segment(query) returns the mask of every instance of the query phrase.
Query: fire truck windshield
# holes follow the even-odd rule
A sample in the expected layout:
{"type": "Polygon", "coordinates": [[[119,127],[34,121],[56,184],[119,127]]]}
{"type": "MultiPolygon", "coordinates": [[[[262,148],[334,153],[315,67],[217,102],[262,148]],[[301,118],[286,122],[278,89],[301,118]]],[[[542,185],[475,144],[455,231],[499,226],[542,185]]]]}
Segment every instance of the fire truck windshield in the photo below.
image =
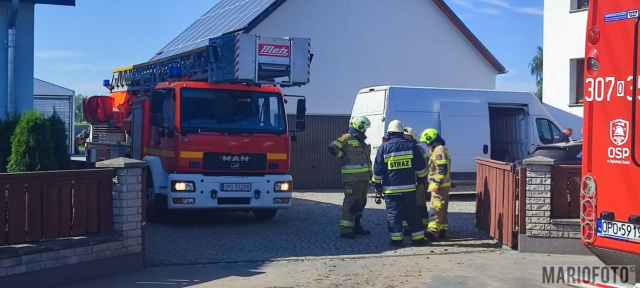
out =
{"type": "Polygon", "coordinates": [[[273,133],[280,134],[286,133],[285,114],[281,94],[250,91],[204,89],[194,88],[181,88],[180,93],[180,118],[181,128],[185,130],[191,130],[221,132],[273,133]]]}

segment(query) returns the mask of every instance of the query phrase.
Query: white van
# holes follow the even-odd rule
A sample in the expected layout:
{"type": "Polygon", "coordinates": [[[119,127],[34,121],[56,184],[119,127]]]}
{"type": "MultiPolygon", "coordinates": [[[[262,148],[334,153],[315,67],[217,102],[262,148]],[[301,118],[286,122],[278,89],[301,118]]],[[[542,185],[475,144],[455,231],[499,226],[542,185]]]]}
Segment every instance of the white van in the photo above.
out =
{"type": "Polygon", "coordinates": [[[383,86],[360,89],[354,104],[351,116],[367,116],[371,122],[371,128],[366,131],[368,145],[372,147],[372,161],[374,160],[379,146],[383,143],[388,123],[395,119],[402,121],[404,125],[413,127],[418,135],[426,128],[434,128],[438,130],[445,141],[452,158],[451,177],[455,180],[474,180],[476,169],[475,157],[482,157],[507,162],[514,162],[528,155],[538,146],[551,143],[554,136],[562,130],[532,93],[528,92],[417,87],[383,86]]]}

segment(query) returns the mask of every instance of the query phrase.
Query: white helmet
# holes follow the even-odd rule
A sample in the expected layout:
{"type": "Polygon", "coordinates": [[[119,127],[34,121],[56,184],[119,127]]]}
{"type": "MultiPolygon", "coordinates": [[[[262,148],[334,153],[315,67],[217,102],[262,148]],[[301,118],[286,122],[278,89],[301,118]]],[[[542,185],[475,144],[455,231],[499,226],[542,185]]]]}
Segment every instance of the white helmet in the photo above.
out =
{"type": "Polygon", "coordinates": [[[411,136],[414,139],[412,140],[417,140],[415,131],[414,130],[414,129],[408,126],[407,125],[404,129],[404,134],[407,135],[411,136]]]}
{"type": "Polygon", "coordinates": [[[389,124],[388,126],[387,133],[396,132],[402,133],[404,132],[404,128],[402,122],[398,120],[392,120],[389,124]]]}

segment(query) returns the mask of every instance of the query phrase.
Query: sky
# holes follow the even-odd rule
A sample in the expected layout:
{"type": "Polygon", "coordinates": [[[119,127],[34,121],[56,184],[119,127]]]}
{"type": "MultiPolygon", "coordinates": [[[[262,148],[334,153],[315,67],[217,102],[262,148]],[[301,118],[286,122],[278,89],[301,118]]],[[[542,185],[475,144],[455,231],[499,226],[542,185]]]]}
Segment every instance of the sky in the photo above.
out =
{"type": "MultiPolygon", "coordinates": [[[[102,80],[112,78],[111,70],[145,62],[215,4],[217,0],[76,0],[76,7],[37,4],[35,9],[34,64],[34,77],[70,89],[85,96],[107,95],[108,90],[102,86],[102,80]]],[[[535,55],[537,47],[542,45],[543,19],[543,0],[444,0],[454,12],[509,72],[496,77],[496,90],[536,91],[535,79],[530,73],[529,63],[535,55]]],[[[419,0],[400,0],[405,1],[423,1],[419,0]]]]}

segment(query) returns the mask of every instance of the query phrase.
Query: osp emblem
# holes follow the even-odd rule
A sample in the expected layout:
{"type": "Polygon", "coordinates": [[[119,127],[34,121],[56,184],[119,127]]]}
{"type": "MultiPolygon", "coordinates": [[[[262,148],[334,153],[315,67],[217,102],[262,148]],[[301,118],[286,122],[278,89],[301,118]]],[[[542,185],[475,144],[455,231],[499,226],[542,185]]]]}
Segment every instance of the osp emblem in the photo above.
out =
{"type": "Polygon", "coordinates": [[[610,138],[615,145],[619,146],[626,142],[628,138],[629,122],[621,119],[618,119],[610,121],[610,138]]]}

